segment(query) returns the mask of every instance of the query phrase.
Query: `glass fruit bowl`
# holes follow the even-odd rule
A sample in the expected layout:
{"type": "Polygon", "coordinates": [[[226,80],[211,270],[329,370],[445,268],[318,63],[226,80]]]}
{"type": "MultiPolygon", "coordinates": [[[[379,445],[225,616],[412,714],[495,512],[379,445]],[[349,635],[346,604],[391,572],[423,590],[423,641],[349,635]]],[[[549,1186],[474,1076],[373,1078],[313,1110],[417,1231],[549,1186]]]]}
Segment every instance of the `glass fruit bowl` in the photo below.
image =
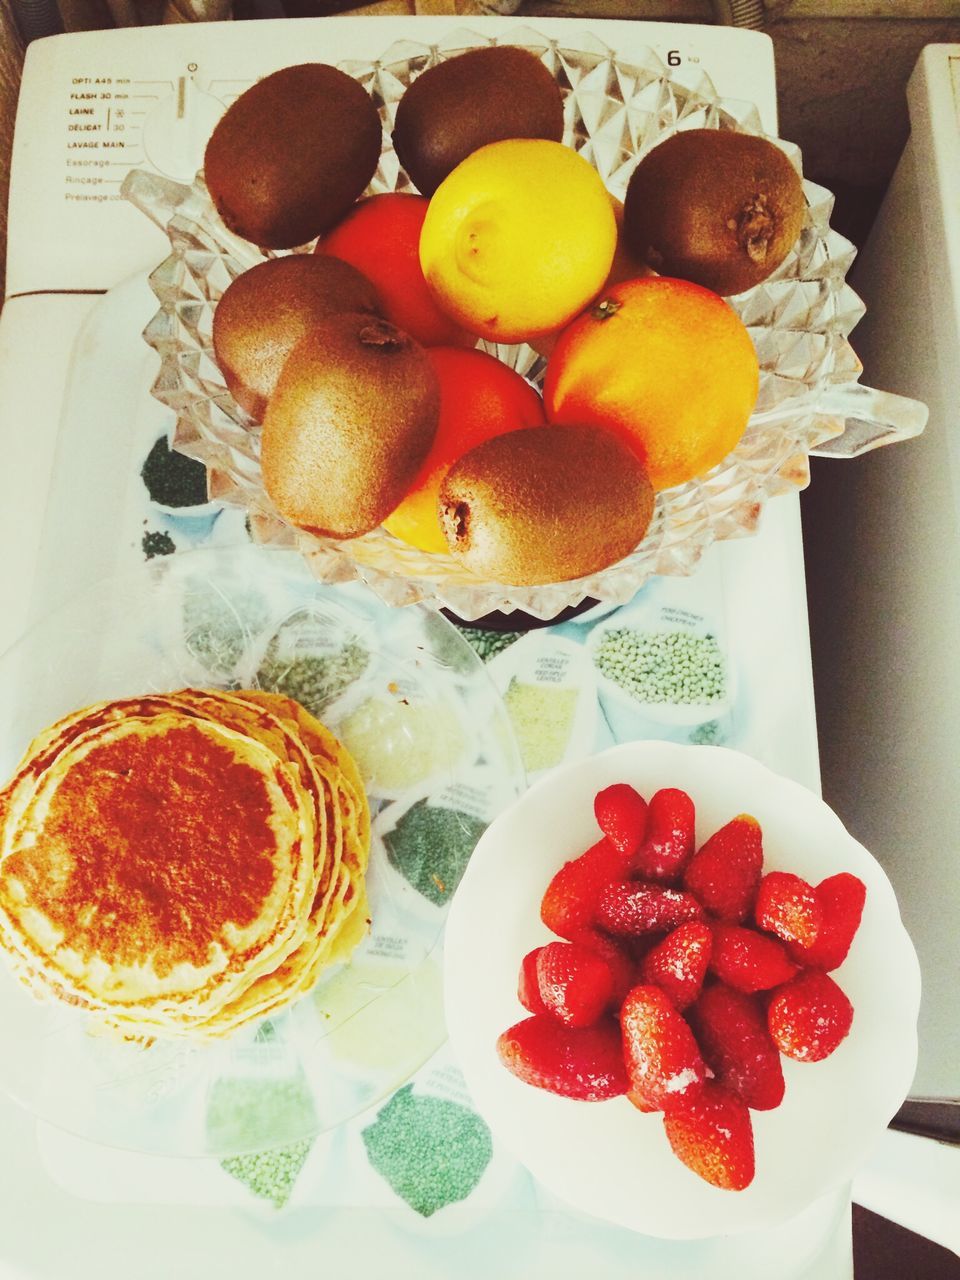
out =
{"type": "MultiPolygon", "coordinates": [[[[927,413],[921,404],[858,385],[861,365],[847,339],[865,308],[844,280],[856,249],[828,225],[834,199],[827,190],[805,181],[806,213],[802,233],[787,259],[765,282],[729,300],[751,333],[761,364],[760,391],[754,414],[736,450],[704,476],[659,494],[652,524],[640,545],[623,560],[585,578],[545,586],[519,587],[480,581],[451,556],[417,551],[380,528],[360,538],[340,540],[316,536],[283,521],[264,490],[259,463],[259,429],[232,400],[212,355],[213,310],[231,280],[267,255],[224,228],[200,175],[187,187],[136,169],[127,176],[122,193],[167,233],[172,251],[149,278],[161,306],[143,334],[162,361],[152,394],[177,413],[174,447],[206,463],[211,495],[247,508],[257,540],[299,547],[316,576],[326,581],[362,580],[390,605],[429,600],[470,621],[495,610],[520,610],[546,620],[588,598],[623,604],[652,574],[690,574],[710,542],[754,532],[766,499],[807,486],[811,451],[850,456],[921,432],[927,413]]],[[[389,141],[396,107],[407,85],[426,68],[470,48],[506,42],[533,51],[554,74],[564,96],[565,142],[594,164],[611,194],[621,200],[638,157],[679,128],[711,128],[763,134],[755,105],[719,98],[706,75],[682,80],[651,49],[628,61],[584,31],[573,44],[549,39],[523,26],[493,41],[468,30],[453,32],[440,45],[397,44],[372,61],[339,64],[369,90],[385,127],[382,156],[368,194],[414,190],[389,141]]],[[[478,344],[540,387],[546,363],[529,345],[478,344]]],[[[797,147],[781,143],[799,173],[802,164],[797,147]]]]}
{"type": "Polygon", "coordinates": [[[506,710],[479,657],[456,629],[432,608],[390,609],[359,584],[320,584],[296,553],[248,544],[155,558],[137,570],[106,579],[33,625],[0,660],[0,788],[11,776],[33,736],[66,714],[98,701],[185,688],[272,689],[298,699],[350,747],[364,781],[374,826],[367,880],[372,928],[347,962],[327,968],[311,991],[276,1015],[253,1022],[221,1040],[159,1039],[145,1046],[107,1034],[89,1013],[58,1000],[39,1001],[26,992],[0,945],[0,1010],[6,1045],[0,1060],[0,1087],[42,1120],[103,1145],[162,1155],[226,1157],[298,1142],[356,1116],[409,1078],[445,1041],[438,948],[453,891],[482,830],[523,788],[523,773],[506,710]]]}

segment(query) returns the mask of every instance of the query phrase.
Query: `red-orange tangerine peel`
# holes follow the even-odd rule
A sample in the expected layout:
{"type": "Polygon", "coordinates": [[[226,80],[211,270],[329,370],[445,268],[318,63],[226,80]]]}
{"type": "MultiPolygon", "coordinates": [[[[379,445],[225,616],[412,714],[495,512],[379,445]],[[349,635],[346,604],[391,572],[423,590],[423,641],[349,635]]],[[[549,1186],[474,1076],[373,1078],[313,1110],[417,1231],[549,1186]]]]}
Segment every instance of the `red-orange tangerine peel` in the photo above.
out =
{"type": "Polygon", "coordinates": [[[698,285],[664,276],[623,282],[605,290],[599,299],[563,331],[548,361],[543,397],[548,419],[560,423],[593,423],[611,429],[631,446],[645,465],[655,491],[674,487],[708,471],[736,448],[755,405],[759,386],[759,366],[752,340],[738,316],[722,297],[698,285]]]}

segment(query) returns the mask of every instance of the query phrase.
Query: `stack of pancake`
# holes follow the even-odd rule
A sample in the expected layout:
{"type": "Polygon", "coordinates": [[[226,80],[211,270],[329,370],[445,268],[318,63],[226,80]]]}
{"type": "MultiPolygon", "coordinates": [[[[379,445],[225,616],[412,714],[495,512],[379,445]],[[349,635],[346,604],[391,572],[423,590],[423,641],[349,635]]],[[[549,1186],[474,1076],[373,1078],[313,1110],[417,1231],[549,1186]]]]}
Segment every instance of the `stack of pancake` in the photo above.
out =
{"type": "Polygon", "coordinates": [[[369,850],[370,816],[356,764],[336,738],[294,700],[273,693],[190,690],[102,703],[69,715],[34,739],[0,799],[0,940],[21,980],[39,997],[52,995],[90,1011],[129,1039],[221,1037],[290,1003],[312,986],[323,968],[347,957],[370,925],[364,879],[369,850]]]}

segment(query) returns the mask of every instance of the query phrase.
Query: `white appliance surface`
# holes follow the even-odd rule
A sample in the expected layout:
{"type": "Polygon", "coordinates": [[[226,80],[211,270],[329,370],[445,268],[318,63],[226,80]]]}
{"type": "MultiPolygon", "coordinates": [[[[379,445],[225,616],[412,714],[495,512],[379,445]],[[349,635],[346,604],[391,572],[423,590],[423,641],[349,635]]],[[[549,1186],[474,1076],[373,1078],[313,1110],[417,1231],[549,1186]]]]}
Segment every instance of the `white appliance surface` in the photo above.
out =
{"type": "MultiPolygon", "coordinates": [[[[504,19],[472,16],[468,18],[418,18],[414,27],[407,18],[287,20],[79,33],[36,41],[28,47],[12,155],[7,292],[12,295],[42,290],[106,289],[162,256],[166,239],[118,194],[128,169],[142,166],[187,183],[201,166],[205,142],[225,106],[256,79],[282,66],[305,61],[370,61],[399,40],[425,44],[457,29],[489,34],[504,30],[504,19]]],[[[776,111],[772,43],[760,33],[682,24],[538,18],[528,23],[514,20],[514,27],[528,26],[545,35],[593,36],[621,51],[651,48],[681,76],[707,72],[721,96],[755,101],[765,122],[775,131],[776,111]]]]}
{"type": "Polygon", "coordinates": [[[960,900],[960,808],[957,803],[956,725],[960,719],[960,590],[957,583],[960,538],[960,46],[927,46],[908,84],[911,135],[867,243],[850,279],[867,304],[867,314],[854,333],[867,382],[926,402],[931,412],[925,433],[913,440],[863,458],[839,475],[819,463],[808,498],[819,534],[811,541],[811,575],[820,599],[812,618],[819,663],[822,759],[826,799],[888,869],[918,953],[923,975],[919,1059],[913,1095],[960,1101],[960,932],[955,919],[960,900]]]}
{"type": "MultiPolygon", "coordinates": [[[[78,33],[37,42],[28,50],[13,157],[6,303],[0,321],[0,435],[8,464],[0,474],[0,543],[5,549],[0,650],[15,639],[27,621],[137,553],[137,514],[124,505],[133,436],[164,426],[164,411],[148,397],[154,357],[138,337],[154,306],[145,275],[166,253],[166,239],[117,194],[128,168],[145,167],[188,182],[199,165],[206,138],[225,105],[257,77],[293,61],[369,59],[402,38],[428,43],[459,27],[491,34],[507,27],[504,19],[329,19],[78,33]],[[96,506],[87,498],[91,473],[101,489],[96,506]]],[[[383,1205],[351,1204],[347,1194],[270,1217],[211,1200],[205,1163],[154,1160],[98,1149],[43,1127],[1,1102],[0,1276],[80,1280],[272,1276],[349,1265],[356,1275],[376,1276],[389,1256],[391,1276],[512,1275],[504,1241],[516,1240],[524,1277],[637,1274],[673,1280],[709,1274],[721,1279],[844,1280],[852,1275],[849,1195],[834,1195],[776,1231],[746,1240],[720,1239],[684,1252],[608,1230],[548,1202],[452,1227],[426,1222],[415,1231],[383,1205]]],[[[758,535],[712,548],[701,572],[717,572],[723,579],[729,646],[752,678],[752,696],[764,709],[761,733],[745,747],[771,766],[816,789],[819,776],[797,499],[779,497],[765,511],[758,535]]],[[[706,72],[722,95],[756,101],[768,131],[777,132],[772,43],[757,32],[679,24],[536,19],[526,24],[547,35],[588,32],[624,54],[650,45],[683,76],[706,72]]]]}

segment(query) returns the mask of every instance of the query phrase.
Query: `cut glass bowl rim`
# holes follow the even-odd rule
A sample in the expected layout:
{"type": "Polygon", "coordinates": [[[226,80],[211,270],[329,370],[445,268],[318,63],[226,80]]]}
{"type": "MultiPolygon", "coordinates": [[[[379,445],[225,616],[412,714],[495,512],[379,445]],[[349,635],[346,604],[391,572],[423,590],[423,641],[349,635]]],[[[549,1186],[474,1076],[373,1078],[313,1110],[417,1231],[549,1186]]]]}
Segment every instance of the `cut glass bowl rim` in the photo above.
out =
{"type": "MultiPolygon", "coordinates": [[[[258,429],[233,402],[213,359],[210,323],[216,298],[232,277],[270,254],[228,233],[216,213],[200,173],[189,188],[135,169],[124,183],[123,194],[166,231],[173,251],[148,277],[161,306],[143,333],[161,359],[152,394],[177,414],[173,447],[206,463],[211,497],[247,508],[256,540],[298,548],[321,581],[362,580],[388,604],[403,605],[421,600],[449,609],[468,622],[492,612],[519,610],[544,621],[588,599],[623,604],[653,575],[690,575],[712,542],[755,533],[765,501],[779,494],[796,493],[809,483],[808,453],[844,432],[843,391],[857,388],[861,365],[846,338],[866,309],[844,278],[857,250],[828,225],[834,199],[829,191],[804,179],[807,211],[802,235],[784,263],[762,284],[729,300],[752,334],[762,364],[759,404],[737,449],[707,474],[658,496],[653,521],[643,541],[629,556],[597,573],[565,582],[534,587],[482,582],[450,557],[418,551],[379,528],[361,538],[336,540],[296,528],[280,517],[263,488],[258,459],[258,429]]],[[[523,25],[493,37],[458,28],[439,43],[395,42],[377,60],[338,63],[369,89],[384,119],[384,147],[379,168],[366,194],[414,189],[399,166],[390,141],[392,115],[405,83],[428,66],[470,48],[504,43],[532,49],[554,71],[565,97],[565,140],[592,160],[612,194],[622,198],[634,160],[670,132],[691,127],[735,129],[768,137],[784,150],[802,177],[799,148],[765,133],[755,104],[721,97],[704,72],[677,74],[649,47],[625,59],[585,30],[556,40],[523,25]]],[[[529,348],[479,344],[537,382],[546,362],[529,348]]]]}

